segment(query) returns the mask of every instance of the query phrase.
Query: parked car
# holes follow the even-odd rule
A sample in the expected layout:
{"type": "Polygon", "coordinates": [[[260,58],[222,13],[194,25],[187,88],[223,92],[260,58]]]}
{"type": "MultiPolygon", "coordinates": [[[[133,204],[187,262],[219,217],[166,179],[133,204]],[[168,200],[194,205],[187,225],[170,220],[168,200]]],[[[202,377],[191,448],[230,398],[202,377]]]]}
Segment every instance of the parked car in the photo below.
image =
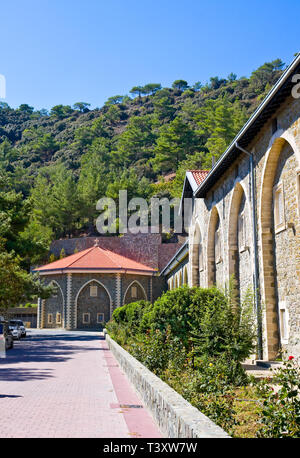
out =
{"type": "MultiPolygon", "coordinates": [[[[5,334],[5,349],[7,350],[13,348],[13,337],[9,329],[7,329],[5,334]]],[[[5,333],[4,327],[6,323],[7,325],[7,321],[5,321],[4,317],[0,316],[0,331],[1,335],[4,331],[5,333]]]]}
{"type": "Polygon", "coordinates": [[[26,337],[26,329],[22,320],[10,320],[8,325],[17,326],[20,328],[21,332],[21,337],[26,337]]]}
{"type": "Polygon", "coordinates": [[[11,325],[9,324],[8,328],[9,332],[12,336],[14,340],[20,340],[21,338],[21,332],[22,334],[20,327],[17,325],[11,325]]]}
{"type": "Polygon", "coordinates": [[[13,341],[13,337],[10,332],[8,332],[5,337],[5,346],[6,350],[11,349],[12,349],[14,344],[13,341]]]}

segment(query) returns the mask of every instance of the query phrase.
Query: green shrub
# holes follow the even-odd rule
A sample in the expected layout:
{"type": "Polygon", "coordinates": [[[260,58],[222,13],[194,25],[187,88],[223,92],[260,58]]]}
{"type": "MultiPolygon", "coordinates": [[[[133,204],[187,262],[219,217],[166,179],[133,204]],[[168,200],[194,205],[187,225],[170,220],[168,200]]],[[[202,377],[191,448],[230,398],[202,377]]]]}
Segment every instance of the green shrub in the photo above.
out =
{"type": "Polygon", "coordinates": [[[112,317],[114,321],[124,326],[129,326],[133,329],[134,328],[139,328],[141,320],[143,316],[144,312],[151,304],[150,302],[143,300],[127,304],[114,310],[112,317]]]}
{"type": "Polygon", "coordinates": [[[131,343],[131,351],[132,355],[145,365],[148,369],[152,371],[157,375],[162,375],[165,370],[169,367],[175,367],[177,371],[184,366],[187,356],[186,352],[181,342],[178,338],[171,336],[170,329],[168,326],[167,330],[162,332],[158,330],[141,335],[138,336],[138,341],[131,343]]]}
{"type": "Polygon", "coordinates": [[[152,309],[143,317],[142,324],[146,323],[153,330],[158,329],[163,332],[170,326],[170,332],[172,336],[180,338],[185,347],[189,349],[190,343],[190,336],[192,331],[198,329],[201,321],[201,317],[206,309],[218,305],[226,304],[226,298],[224,294],[215,287],[207,288],[189,288],[187,285],[173,290],[168,291],[159,298],[154,304],[152,309]]]}
{"type": "Polygon", "coordinates": [[[226,296],[226,300],[221,302],[217,300],[206,303],[206,307],[202,311],[196,331],[192,331],[192,339],[195,349],[196,355],[209,355],[213,357],[220,355],[226,356],[228,360],[237,361],[242,361],[250,355],[254,348],[256,335],[256,323],[253,306],[253,295],[249,289],[246,293],[241,304],[237,303],[234,293],[230,286],[226,296]]]}
{"type": "Polygon", "coordinates": [[[258,432],[258,437],[274,438],[291,437],[300,438],[300,368],[291,355],[289,360],[285,361],[283,368],[275,369],[273,378],[260,386],[260,393],[265,397],[261,416],[261,421],[262,427],[258,432]],[[279,389],[276,393],[272,385],[279,385],[279,389]]]}

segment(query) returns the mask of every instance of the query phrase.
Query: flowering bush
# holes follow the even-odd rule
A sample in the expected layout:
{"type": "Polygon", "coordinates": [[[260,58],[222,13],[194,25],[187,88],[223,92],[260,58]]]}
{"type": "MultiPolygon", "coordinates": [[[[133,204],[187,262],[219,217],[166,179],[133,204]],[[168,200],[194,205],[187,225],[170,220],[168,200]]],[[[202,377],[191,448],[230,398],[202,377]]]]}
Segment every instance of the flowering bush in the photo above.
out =
{"type": "Polygon", "coordinates": [[[264,399],[260,422],[262,426],[258,433],[258,437],[271,437],[275,438],[290,437],[300,438],[300,367],[292,355],[284,362],[282,368],[274,369],[274,378],[267,380],[265,384],[260,387],[260,392],[264,399]],[[276,393],[273,386],[279,385],[279,389],[276,393]]]}

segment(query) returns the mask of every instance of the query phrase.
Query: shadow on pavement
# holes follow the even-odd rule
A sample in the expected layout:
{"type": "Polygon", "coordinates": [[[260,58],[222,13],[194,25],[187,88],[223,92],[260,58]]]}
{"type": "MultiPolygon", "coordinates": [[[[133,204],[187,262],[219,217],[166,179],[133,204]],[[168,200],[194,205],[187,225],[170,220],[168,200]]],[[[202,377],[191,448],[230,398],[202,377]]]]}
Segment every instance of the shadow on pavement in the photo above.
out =
{"type": "Polygon", "coordinates": [[[103,349],[98,346],[83,346],[82,342],[101,341],[101,335],[83,335],[82,332],[78,335],[59,332],[52,334],[40,333],[36,332],[19,342],[16,342],[14,348],[6,352],[6,358],[0,360],[0,380],[9,381],[24,381],[32,379],[43,379],[52,377],[51,373],[52,369],[26,369],[21,363],[41,362],[45,363],[60,362],[65,362],[72,358],[73,353],[89,351],[102,351],[103,349]],[[9,365],[19,365],[22,367],[6,367],[9,365]],[[75,342],[81,342],[82,345],[76,345],[75,342]]]}

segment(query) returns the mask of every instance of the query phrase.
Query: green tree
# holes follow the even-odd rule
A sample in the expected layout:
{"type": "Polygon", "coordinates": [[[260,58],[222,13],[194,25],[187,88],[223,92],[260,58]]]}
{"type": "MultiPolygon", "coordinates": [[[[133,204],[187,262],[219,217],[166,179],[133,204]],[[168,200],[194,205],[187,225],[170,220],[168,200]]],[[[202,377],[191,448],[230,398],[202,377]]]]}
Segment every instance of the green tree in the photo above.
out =
{"type": "Polygon", "coordinates": [[[53,288],[49,286],[44,286],[40,281],[36,275],[32,275],[23,270],[20,264],[20,259],[14,252],[8,253],[4,248],[3,242],[0,241],[0,311],[5,315],[7,309],[16,306],[25,301],[30,299],[34,296],[35,297],[48,298],[53,292],[53,288]]]}
{"type": "Polygon", "coordinates": [[[20,111],[25,113],[32,114],[34,110],[34,107],[30,106],[27,104],[21,104],[18,109],[20,111]]]}
{"type": "Polygon", "coordinates": [[[157,136],[153,128],[155,121],[151,115],[146,115],[142,116],[132,116],[125,131],[120,136],[117,143],[117,153],[125,163],[129,163],[143,159],[144,163],[153,153],[153,145],[157,136]]]}
{"type": "Polygon", "coordinates": [[[73,107],[75,110],[79,110],[80,112],[84,113],[89,111],[89,108],[87,108],[91,105],[90,104],[85,102],[78,102],[74,104],[73,107]]]}
{"type": "Polygon", "coordinates": [[[187,81],[179,79],[180,80],[175,80],[172,85],[172,88],[175,89],[182,91],[183,91],[189,88],[187,81]]]}
{"type": "Polygon", "coordinates": [[[154,149],[155,157],[151,162],[155,171],[165,171],[176,170],[180,161],[184,160],[187,154],[195,152],[200,146],[200,141],[198,135],[189,127],[190,126],[178,117],[167,125],[163,125],[160,129],[158,138],[154,149]]]}
{"type": "Polygon", "coordinates": [[[143,89],[144,89],[144,94],[154,94],[159,90],[161,90],[161,84],[157,83],[149,83],[145,85],[143,89]]]}
{"type": "Polygon", "coordinates": [[[105,164],[98,152],[89,152],[81,157],[81,169],[77,187],[80,204],[80,213],[83,222],[87,221],[89,229],[92,230],[94,224],[94,220],[98,214],[96,210],[96,204],[99,199],[105,195],[105,193],[109,178],[105,164]]]}
{"type": "Polygon", "coordinates": [[[141,98],[141,95],[145,93],[144,91],[144,87],[140,86],[135,86],[128,92],[134,96],[139,96],[137,97],[141,98]]]}
{"type": "Polygon", "coordinates": [[[32,191],[31,198],[33,209],[33,217],[44,227],[49,227],[54,233],[56,237],[66,236],[72,232],[76,227],[79,217],[79,204],[76,190],[76,184],[71,171],[67,170],[63,164],[50,167],[45,167],[40,173],[35,181],[35,185],[32,191]]]}
{"type": "Polygon", "coordinates": [[[72,109],[69,105],[65,105],[59,104],[61,105],[57,105],[51,108],[50,112],[50,116],[52,116],[62,119],[66,117],[70,116],[73,110],[72,109]]]}
{"type": "Polygon", "coordinates": [[[119,104],[123,102],[123,98],[125,98],[121,95],[114,95],[116,96],[109,97],[107,101],[106,100],[105,105],[112,105],[119,104]]]}

